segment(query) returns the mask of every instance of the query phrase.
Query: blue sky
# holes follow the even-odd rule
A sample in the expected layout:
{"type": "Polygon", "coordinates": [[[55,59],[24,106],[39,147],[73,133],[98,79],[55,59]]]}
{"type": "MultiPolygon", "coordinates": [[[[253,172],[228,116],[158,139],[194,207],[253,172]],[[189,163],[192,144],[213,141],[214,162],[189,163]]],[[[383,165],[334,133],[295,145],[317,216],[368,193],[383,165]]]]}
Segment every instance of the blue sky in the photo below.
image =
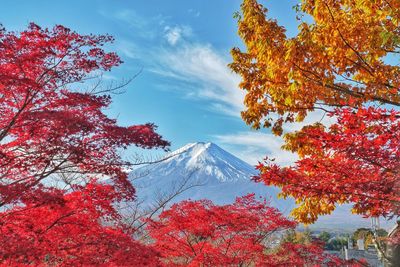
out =
{"type": "MultiPolygon", "coordinates": [[[[23,29],[32,21],[44,27],[51,27],[56,24],[62,24],[80,33],[111,34],[117,39],[110,49],[115,51],[124,59],[124,64],[104,76],[104,82],[118,81],[131,77],[142,69],[141,74],[126,87],[126,93],[114,96],[114,103],[107,112],[113,117],[117,117],[120,123],[124,125],[152,122],[159,126],[159,132],[172,143],[171,149],[175,149],[190,142],[205,141],[214,142],[250,163],[254,164],[266,155],[276,157],[278,162],[287,163],[294,159],[293,155],[280,151],[281,140],[270,134],[269,130],[253,131],[240,119],[244,94],[237,86],[240,79],[225,66],[230,62],[229,50],[235,46],[241,46],[241,42],[236,33],[237,29],[233,13],[239,10],[241,1],[237,0],[188,0],[84,1],[29,1],[7,0],[2,2],[1,22],[6,29],[18,31],[23,29]]],[[[269,0],[266,4],[270,11],[270,16],[278,19],[279,23],[287,27],[289,34],[294,34],[296,30],[295,14],[291,7],[297,3],[293,0],[269,0]]],[[[313,115],[311,119],[319,118],[313,115]]]]}

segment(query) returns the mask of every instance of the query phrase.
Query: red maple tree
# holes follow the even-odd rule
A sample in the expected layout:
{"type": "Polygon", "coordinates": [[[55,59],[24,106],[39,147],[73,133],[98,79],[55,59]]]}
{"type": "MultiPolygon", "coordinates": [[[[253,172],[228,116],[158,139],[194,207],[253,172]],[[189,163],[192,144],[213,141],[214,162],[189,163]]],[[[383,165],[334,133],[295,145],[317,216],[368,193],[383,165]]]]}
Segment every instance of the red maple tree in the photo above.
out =
{"type": "Polygon", "coordinates": [[[400,183],[399,176],[400,164],[399,160],[400,154],[400,112],[370,107],[368,108],[361,108],[356,111],[349,109],[337,109],[329,115],[336,116],[337,122],[328,128],[318,123],[314,125],[304,127],[301,131],[286,135],[286,143],[285,148],[298,153],[301,158],[294,166],[281,167],[271,162],[257,166],[261,173],[256,179],[270,185],[277,185],[281,187],[283,196],[293,196],[301,205],[294,210],[294,214],[301,222],[312,223],[317,219],[319,214],[328,214],[334,209],[336,204],[349,203],[354,203],[353,210],[357,213],[367,216],[398,216],[400,204],[400,183]]]}
{"type": "Polygon", "coordinates": [[[162,212],[157,220],[150,220],[148,227],[149,234],[154,241],[153,247],[160,252],[163,263],[167,266],[306,266],[326,263],[335,266],[339,266],[340,260],[324,254],[322,246],[316,243],[302,244],[284,243],[280,245],[280,233],[285,230],[295,228],[297,223],[286,218],[276,209],[268,206],[265,201],[257,201],[253,195],[248,195],[237,199],[233,204],[218,206],[207,200],[193,201],[184,201],[174,205],[168,210],[162,212]]]}
{"type": "MultiPolygon", "coordinates": [[[[169,144],[156,133],[154,124],[137,125],[125,127],[118,126],[115,119],[110,119],[103,112],[111,102],[110,96],[86,90],[80,86],[96,72],[107,71],[121,63],[120,58],[114,53],[105,52],[101,47],[113,40],[109,35],[81,35],[62,26],[56,26],[52,29],[43,29],[32,22],[27,29],[19,33],[0,30],[0,221],[0,263],[27,264],[43,265],[47,262],[57,262],[61,264],[113,262],[118,258],[125,259],[129,250],[134,258],[140,245],[136,243],[114,221],[107,227],[101,222],[107,219],[118,219],[110,203],[123,199],[132,200],[135,192],[123,168],[127,163],[119,156],[119,150],[132,145],[144,148],[166,148],[169,144]],[[51,184],[55,177],[63,177],[64,190],[57,189],[51,184]],[[114,181],[108,185],[102,185],[97,181],[108,178],[114,181]]],[[[155,253],[144,248],[142,258],[155,253]]]]}
{"type": "Polygon", "coordinates": [[[111,185],[102,185],[94,183],[83,186],[75,186],[75,191],[67,194],[62,190],[51,188],[39,187],[23,198],[21,205],[1,214],[0,237],[1,244],[0,249],[0,265],[9,266],[140,266],[159,266],[158,254],[155,250],[145,246],[134,240],[131,236],[130,229],[125,229],[123,225],[116,225],[120,218],[111,203],[118,198],[118,194],[111,185]]]}

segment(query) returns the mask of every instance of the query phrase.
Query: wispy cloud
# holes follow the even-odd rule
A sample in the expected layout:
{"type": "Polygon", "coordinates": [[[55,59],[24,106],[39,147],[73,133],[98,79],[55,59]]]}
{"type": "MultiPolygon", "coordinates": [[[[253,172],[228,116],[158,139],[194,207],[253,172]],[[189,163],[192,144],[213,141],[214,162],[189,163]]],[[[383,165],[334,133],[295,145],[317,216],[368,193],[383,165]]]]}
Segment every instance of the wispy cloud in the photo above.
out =
{"type": "Polygon", "coordinates": [[[284,165],[288,165],[294,163],[298,159],[297,155],[287,151],[283,151],[280,147],[284,144],[282,138],[273,135],[273,134],[257,132],[240,132],[235,134],[219,135],[212,136],[215,138],[216,142],[247,162],[254,165],[259,161],[262,161],[268,154],[268,158],[275,158],[277,163],[284,165]]]}
{"type": "MultiPolygon", "coordinates": [[[[261,161],[267,156],[276,160],[274,161],[281,165],[286,166],[293,164],[298,159],[298,155],[281,149],[284,142],[283,138],[270,133],[263,133],[260,131],[249,131],[247,132],[241,132],[224,135],[217,135],[213,136],[217,142],[229,149],[244,160],[251,164],[255,164],[260,161],[261,161]]],[[[336,118],[327,116],[321,111],[315,111],[310,113],[303,122],[289,123],[283,125],[284,133],[297,131],[306,125],[309,125],[318,122],[328,126],[336,122],[336,118]]]]}
{"type": "Polygon", "coordinates": [[[133,42],[128,41],[123,39],[119,40],[116,40],[116,45],[118,49],[118,52],[122,54],[126,57],[132,59],[139,59],[141,56],[141,52],[140,54],[141,49],[133,42]]]}
{"type": "MultiPolygon", "coordinates": [[[[214,48],[210,43],[198,41],[194,32],[190,26],[171,23],[171,19],[161,15],[156,17],[146,18],[131,9],[104,12],[100,11],[102,15],[119,23],[123,23],[133,29],[131,38],[117,40],[117,45],[120,53],[126,58],[141,61],[147,70],[169,79],[174,79],[189,90],[183,91],[184,97],[190,97],[199,100],[207,100],[207,108],[226,115],[238,117],[243,107],[244,92],[238,89],[239,77],[231,72],[227,65],[230,61],[227,51],[221,52],[214,48]],[[146,46],[142,47],[144,42],[146,46]]],[[[195,16],[200,16],[199,12],[194,10],[187,11],[195,16]]]]}
{"type": "Polygon", "coordinates": [[[114,21],[120,24],[125,28],[132,32],[136,38],[140,38],[150,40],[157,38],[163,31],[164,24],[168,19],[168,17],[161,15],[150,17],[145,17],[139,14],[133,9],[120,9],[118,10],[99,10],[98,12],[104,17],[114,21]]]}
{"type": "Polygon", "coordinates": [[[209,100],[209,104],[210,108],[217,109],[222,112],[229,115],[239,116],[240,112],[243,108],[243,104],[244,92],[238,89],[238,84],[240,79],[237,75],[233,74],[227,66],[229,60],[220,53],[215,50],[210,44],[192,43],[186,42],[175,49],[161,49],[158,54],[156,67],[152,69],[152,71],[164,76],[171,78],[178,79],[192,85],[188,94],[194,95],[199,98],[209,100]],[[196,90],[193,92],[193,87],[196,90]],[[196,83],[196,87],[193,86],[196,83]]]}
{"type": "Polygon", "coordinates": [[[183,25],[185,26],[172,26],[174,27],[169,26],[165,26],[164,29],[165,35],[164,35],[168,43],[173,46],[177,44],[181,39],[186,37],[190,37],[192,33],[192,31],[191,27],[187,26],[183,25]]]}

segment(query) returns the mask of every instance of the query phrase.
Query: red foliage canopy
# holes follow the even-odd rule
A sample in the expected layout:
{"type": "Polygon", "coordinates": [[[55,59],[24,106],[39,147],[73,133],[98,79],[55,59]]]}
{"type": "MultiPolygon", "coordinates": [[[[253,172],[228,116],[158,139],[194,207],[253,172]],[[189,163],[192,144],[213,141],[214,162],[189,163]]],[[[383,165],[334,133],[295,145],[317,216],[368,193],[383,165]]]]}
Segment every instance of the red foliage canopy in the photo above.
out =
{"type": "Polygon", "coordinates": [[[144,148],[165,147],[169,144],[154,132],[155,125],[151,124],[123,127],[116,125],[116,120],[109,118],[101,111],[110,104],[110,97],[86,92],[80,92],[76,84],[85,81],[90,73],[100,70],[108,70],[122,62],[115,53],[107,53],[99,47],[113,40],[110,36],[80,35],[62,26],[56,26],[52,30],[44,29],[31,23],[28,29],[18,34],[13,32],[0,31],[0,111],[2,115],[0,119],[0,204],[16,203],[24,192],[29,192],[30,188],[37,186],[39,182],[54,174],[70,172],[87,174],[106,175],[112,177],[126,197],[132,197],[134,190],[126,180],[126,175],[121,168],[123,163],[116,150],[133,144],[144,148]]]}
{"type": "Polygon", "coordinates": [[[154,251],[146,248],[132,240],[131,236],[117,224],[118,217],[111,204],[116,201],[134,198],[134,190],[122,168],[127,163],[122,160],[117,151],[131,145],[146,148],[164,148],[170,144],[156,133],[154,124],[150,124],[121,127],[116,124],[116,120],[108,118],[102,111],[110,104],[110,96],[97,94],[79,87],[96,72],[107,71],[122,62],[115,53],[107,53],[101,47],[114,39],[106,35],[81,35],[61,26],[56,26],[52,29],[43,29],[31,23],[27,30],[17,33],[0,29],[0,241],[0,264],[10,264],[14,266],[20,264],[49,265],[56,263],[64,265],[109,265],[153,263],[154,251]],[[52,186],[53,178],[61,178],[66,191],[52,186]],[[115,182],[106,186],[97,183],[99,178],[110,178],[115,182]]]}
{"type": "Polygon", "coordinates": [[[157,252],[135,241],[131,237],[128,229],[124,229],[122,225],[113,224],[120,218],[111,203],[118,198],[118,193],[114,191],[112,185],[89,184],[85,187],[75,186],[75,192],[65,194],[65,192],[59,189],[39,187],[30,195],[23,199],[23,206],[17,207],[1,214],[0,234],[0,242],[7,245],[0,246],[0,263],[9,266],[25,265],[42,266],[159,266],[157,252]]]}
{"type": "Polygon", "coordinates": [[[174,205],[159,216],[159,221],[150,220],[148,228],[150,235],[155,241],[153,247],[161,253],[161,258],[167,266],[243,266],[247,265],[266,266],[304,266],[311,264],[320,264],[324,262],[335,264],[338,260],[323,254],[323,248],[316,244],[307,245],[286,243],[278,247],[280,231],[294,228],[296,223],[285,218],[277,209],[269,207],[266,202],[256,201],[254,195],[247,195],[236,200],[233,204],[218,206],[207,200],[193,201],[184,201],[174,205]]]}
{"type": "Polygon", "coordinates": [[[305,127],[300,131],[286,136],[287,143],[286,148],[299,153],[302,158],[292,167],[281,167],[273,163],[261,164],[257,167],[262,173],[255,179],[270,185],[276,185],[282,187],[282,191],[285,196],[294,196],[301,205],[293,211],[297,218],[304,222],[314,222],[320,214],[330,213],[334,208],[336,204],[353,202],[355,212],[369,216],[382,216],[399,215],[400,195],[400,181],[399,177],[400,165],[400,112],[369,107],[371,108],[360,108],[357,112],[350,109],[338,109],[330,114],[337,117],[337,122],[327,129],[320,124],[305,127]]]}

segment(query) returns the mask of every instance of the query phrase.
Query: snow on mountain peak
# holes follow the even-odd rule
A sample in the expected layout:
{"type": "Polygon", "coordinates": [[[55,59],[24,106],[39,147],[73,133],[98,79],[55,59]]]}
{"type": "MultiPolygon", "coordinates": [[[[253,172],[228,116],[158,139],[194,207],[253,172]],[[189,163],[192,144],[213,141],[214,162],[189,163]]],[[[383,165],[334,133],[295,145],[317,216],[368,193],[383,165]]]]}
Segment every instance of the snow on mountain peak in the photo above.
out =
{"type": "Polygon", "coordinates": [[[188,172],[192,171],[196,173],[196,176],[211,176],[221,181],[235,181],[244,179],[249,180],[255,173],[254,168],[248,164],[231,154],[221,148],[213,143],[197,142],[188,144],[168,154],[165,161],[160,163],[161,166],[165,164],[166,169],[171,169],[173,167],[180,169],[184,169],[188,172]]]}
{"type": "Polygon", "coordinates": [[[167,195],[182,187],[189,188],[174,198],[174,202],[186,199],[209,199],[218,204],[225,204],[233,202],[236,197],[245,195],[249,193],[255,193],[260,196],[272,196],[277,194],[276,189],[266,187],[251,180],[252,176],[257,174],[255,168],[221,148],[216,144],[208,142],[197,142],[188,144],[166,155],[164,160],[158,162],[135,170],[130,174],[133,184],[137,189],[138,199],[142,200],[146,203],[150,202],[158,196],[167,195]]]}

